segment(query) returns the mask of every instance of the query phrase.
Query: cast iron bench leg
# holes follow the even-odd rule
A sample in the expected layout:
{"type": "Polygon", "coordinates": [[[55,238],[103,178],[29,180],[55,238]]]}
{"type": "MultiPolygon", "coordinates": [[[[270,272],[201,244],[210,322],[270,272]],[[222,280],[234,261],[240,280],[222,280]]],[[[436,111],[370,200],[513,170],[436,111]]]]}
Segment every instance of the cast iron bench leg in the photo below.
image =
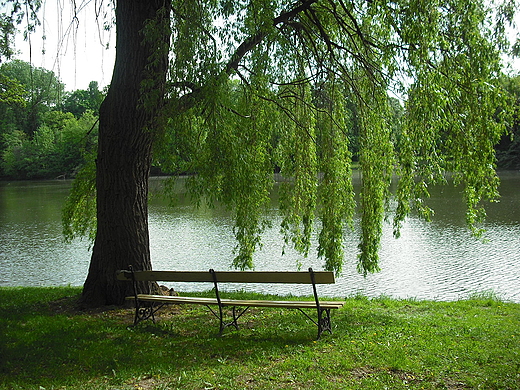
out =
{"type": "Polygon", "coordinates": [[[247,307],[243,309],[239,309],[235,306],[232,307],[232,319],[229,323],[224,321],[224,312],[223,307],[219,307],[218,313],[209,306],[207,306],[210,311],[213,315],[219,319],[219,335],[221,336],[227,327],[232,326],[237,330],[239,329],[238,320],[250,307],[247,307]]]}
{"type": "Polygon", "coordinates": [[[135,326],[142,321],[146,320],[150,318],[152,319],[153,323],[155,323],[155,318],[154,314],[166,304],[160,304],[156,306],[154,303],[150,303],[145,306],[138,305],[136,308],[134,322],[134,326],[135,326]]]}
{"type": "Polygon", "coordinates": [[[318,335],[317,339],[319,340],[321,338],[321,334],[325,331],[327,331],[331,334],[332,334],[332,330],[330,314],[330,309],[324,309],[320,308],[318,312],[318,335]]]}

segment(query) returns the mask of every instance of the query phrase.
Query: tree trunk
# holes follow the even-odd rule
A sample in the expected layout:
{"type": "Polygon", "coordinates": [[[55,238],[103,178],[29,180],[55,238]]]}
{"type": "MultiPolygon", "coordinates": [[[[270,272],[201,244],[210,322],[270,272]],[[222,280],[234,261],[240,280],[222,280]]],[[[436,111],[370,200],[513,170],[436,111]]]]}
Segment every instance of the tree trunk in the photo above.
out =
{"type": "MultiPolygon", "coordinates": [[[[154,135],[158,131],[156,117],[163,103],[165,83],[168,64],[168,53],[170,34],[169,23],[171,0],[118,0],[116,6],[116,59],[112,79],[108,93],[100,109],[99,124],[99,139],[97,161],[97,232],[88,274],[83,290],[82,301],[85,306],[98,306],[112,304],[123,304],[125,296],[131,293],[131,283],[115,281],[115,272],[131,265],[137,270],[151,269],[148,222],[148,183],[154,135]],[[145,36],[142,31],[145,26],[149,27],[145,36]]],[[[153,285],[140,285],[141,292],[149,292],[153,285]]]]}

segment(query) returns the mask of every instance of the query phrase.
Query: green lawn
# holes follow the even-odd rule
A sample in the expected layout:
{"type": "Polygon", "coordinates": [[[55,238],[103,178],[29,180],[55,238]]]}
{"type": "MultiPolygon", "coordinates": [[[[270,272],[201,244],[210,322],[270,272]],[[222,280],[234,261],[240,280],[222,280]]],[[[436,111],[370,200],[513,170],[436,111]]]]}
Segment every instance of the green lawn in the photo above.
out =
{"type": "Polygon", "coordinates": [[[79,288],[0,288],[0,389],[108,389],[112,390],[143,389],[483,389],[520,389],[520,305],[484,297],[454,302],[440,302],[349,297],[344,308],[333,313],[334,333],[316,341],[316,329],[297,310],[253,309],[244,316],[242,329],[217,337],[218,322],[203,306],[170,307],[161,312],[157,324],[146,322],[129,329],[134,313],[129,309],[80,312],[75,309],[79,288]]]}

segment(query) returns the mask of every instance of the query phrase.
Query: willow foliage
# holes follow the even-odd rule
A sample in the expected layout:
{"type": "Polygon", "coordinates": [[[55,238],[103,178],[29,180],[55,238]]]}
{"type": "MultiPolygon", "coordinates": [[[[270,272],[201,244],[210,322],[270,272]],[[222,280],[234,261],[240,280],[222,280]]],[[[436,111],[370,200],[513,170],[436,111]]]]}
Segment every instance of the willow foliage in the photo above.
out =
{"type": "Polygon", "coordinates": [[[273,171],[279,169],[283,179],[280,200],[285,240],[305,255],[309,253],[315,219],[320,221],[318,256],[325,258],[325,268],[339,273],[343,263],[343,238],[354,219],[355,204],[351,170],[353,154],[352,127],[358,126],[359,159],[362,181],[360,197],[361,231],[359,250],[359,270],[363,273],[378,271],[378,254],[384,217],[393,213],[396,236],[403,220],[415,208],[427,219],[433,212],[424,203],[430,184],[442,182],[449,171],[463,188],[469,225],[476,233],[483,216],[482,201],[496,199],[498,185],[493,148],[506,129],[510,102],[497,83],[501,72],[500,49],[505,48],[504,23],[513,18],[512,6],[489,6],[482,0],[304,0],[291,2],[272,0],[209,0],[173,1],[171,62],[169,102],[162,113],[169,124],[156,143],[156,153],[170,158],[172,170],[180,160],[184,169],[197,173],[188,184],[193,194],[228,206],[234,212],[237,243],[235,267],[253,268],[253,253],[261,242],[263,208],[267,206],[274,183],[273,171]],[[398,93],[406,103],[406,114],[399,135],[391,129],[389,92],[398,93]],[[394,176],[398,178],[397,193],[393,196],[389,187],[394,176]],[[390,208],[395,195],[396,209],[390,208]]]}

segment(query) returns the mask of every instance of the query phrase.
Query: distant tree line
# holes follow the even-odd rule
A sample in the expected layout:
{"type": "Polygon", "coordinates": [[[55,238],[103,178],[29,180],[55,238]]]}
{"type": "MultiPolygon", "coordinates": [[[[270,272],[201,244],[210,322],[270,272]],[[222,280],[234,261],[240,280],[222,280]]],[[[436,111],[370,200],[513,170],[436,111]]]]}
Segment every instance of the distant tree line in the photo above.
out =
{"type": "Polygon", "coordinates": [[[503,137],[500,143],[496,147],[498,163],[498,167],[504,169],[520,169],[520,74],[513,77],[504,77],[503,81],[503,85],[505,89],[515,101],[515,112],[512,123],[510,125],[510,134],[503,137]]]}
{"type": "Polygon", "coordinates": [[[24,61],[15,60],[0,65],[0,177],[12,179],[40,179],[71,178],[85,162],[88,155],[94,151],[97,143],[97,118],[100,105],[105,94],[99,90],[98,83],[92,80],[87,90],[65,91],[64,86],[52,71],[32,66],[24,61]]]}
{"type": "MultiPolygon", "coordinates": [[[[97,143],[97,121],[100,105],[104,98],[106,91],[100,91],[97,81],[91,81],[87,90],[64,91],[64,86],[52,71],[35,67],[21,60],[15,60],[0,65],[0,177],[6,179],[49,179],[73,177],[89,158],[93,158],[97,143]]],[[[172,174],[193,173],[192,158],[197,151],[197,141],[183,134],[183,125],[179,123],[171,123],[162,147],[158,149],[154,161],[152,173],[157,174],[168,173],[172,174]]],[[[504,77],[503,86],[516,101],[517,113],[510,127],[510,134],[504,137],[496,147],[498,167],[505,169],[520,169],[520,76],[504,77]]],[[[350,115],[346,120],[350,123],[348,135],[353,162],[357,160],[359,145],[359,120],[355,105],[347,101],[345,105],[350,115]]],[[[389,98],[392,111],[388,120],[391,124],[393,135],[396,139],[400,136],[400,122],[406,108],[396,98],[389,98]]],[[[275,153],[281,136],[274,131],[272,135],[273,153],[275,153]]],[[[322,99],[320,89],[313,91],[315,101],[322,99]]]]}

